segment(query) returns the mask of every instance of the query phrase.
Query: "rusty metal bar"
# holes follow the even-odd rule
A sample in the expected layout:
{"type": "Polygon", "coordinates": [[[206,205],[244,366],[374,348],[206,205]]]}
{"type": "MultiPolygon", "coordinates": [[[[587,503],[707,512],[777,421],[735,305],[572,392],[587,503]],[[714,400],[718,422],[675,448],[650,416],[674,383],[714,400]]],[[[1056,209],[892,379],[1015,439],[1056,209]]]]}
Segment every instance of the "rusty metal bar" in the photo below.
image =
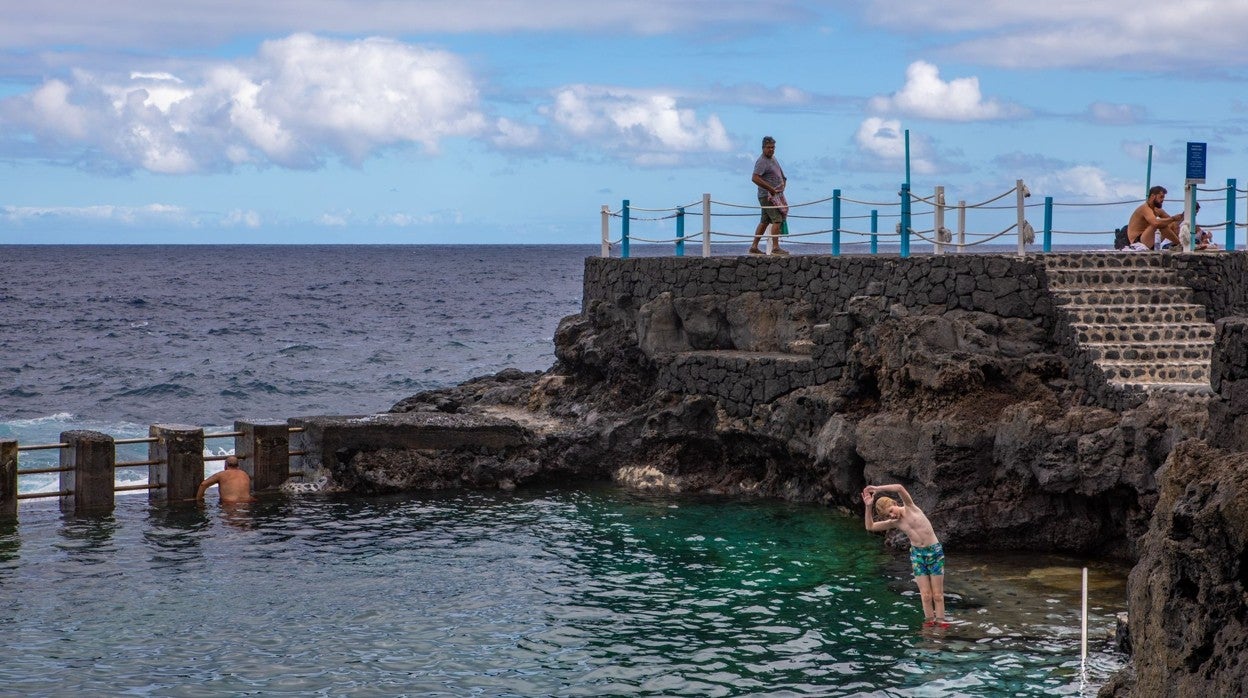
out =
{"type": "Polygon", "coordinates": [[[142,490],[150,490],[164,488],[165,484],[142,484],[138,485],[118,486],[113,489],[116,492],[142,490]]]}
{"type": "Polygon", "coordinates": [[[68,472],[73,469],[70,467],[49,467],[47,468],[42,468],[16,471],[19,476],[24,475],[51,473],[68,472]]]}
{"type": "Polygon", "coordinates": [[[153,460],[133,461],[121,462],[115,463],[115,468],[136,467],[141,466],[156,465],[164,462],[158,458],[153,460]]]}
{"type": "Polygon", "coordinates": [[[71,490],[62,490],[57,492],[37,493],[29,493],[19,494],[15,497],[19,500],[27,499],[44,498],[59,497],[68,496],[74,492],[71,490]]]}
{"type": "Polygon", "coordinates": [[[209,434],[205,434],[203,438],[206,440],[217,438],[234,438],[243,435],[243,432],[239,431],[234,431],[232,432],[226,432],[209,434]]]}
{"type": "Polygon", "coordinates": [[[300,456],[305,455],[309,452],[305,450],[300,450],[296,451],[289,451],[287,455],[290,456],[300,456]]]}
{"type": "Polygon", "coordinates": [[[114,443],[118,445],[127,444],[134,444],[151,443],[155,442],[155,438],[151,437],[135,437],[137,438],[121,439],[114,440],[114,443]]]}
{"type": "Polygon", "coordinates": [[[302,433],[307,429],[304,427],[290,427],[288,430],[289,433],[302,433]]]}
{"type": "Polygon", "coordinates": [[[65,443],[57,443],[53,444],[41,444],[26,446],[19,446],[17,450],[22,451],[46,450],[55,449],[60,449],[67,448],[69,444],[65,443]]]}
{"type": "MultiPolygon", "coordinates": [[[[202,459],[206,462],[211,461],[223,461],[228,458],[232,455],[214,455],[212,456],[206,456],[202,459]]],[[[232,456],[239,459],[237,460],[244,461],[249,457],[245,455],[240,456],[232,456]]]]}

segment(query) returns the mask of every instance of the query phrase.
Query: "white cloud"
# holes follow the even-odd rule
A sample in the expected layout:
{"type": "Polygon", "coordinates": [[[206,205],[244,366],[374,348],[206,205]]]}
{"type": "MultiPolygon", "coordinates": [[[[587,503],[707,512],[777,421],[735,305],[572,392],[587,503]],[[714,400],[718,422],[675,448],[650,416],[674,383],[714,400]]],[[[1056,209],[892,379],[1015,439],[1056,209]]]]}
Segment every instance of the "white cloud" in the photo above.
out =
{"type": "Polygon", "coordinates": [[[1221,68],[1248,65],[1248,45],[1242,38],[1248,31],[1248,3],[1237,0],[1190,0],[1180,3],[1169,0],[1053,0],[1043,3],[1006,1],[968,2],[961,0],[868,0],[867,19],[873,23],[906,33],[922,33],[929,41],[947,33],[952,42],[948,50],[952,55],[984,64],[1013,68],[1079,67],[1171,71],[1195,66],[1221,68]]]}
{"type": "Polygon", "coordinates": [[[524,149],[536,147],[541,142],[541,133],[539,127],[521,123],[505,118],[499,118],[495,125],[497,132],[491,139],[495,146],[505,149],[524,149]]]}
{"type": "MultiPolygon", "coordinates": [[[[904,131],[899,120],[885,119],[878,117],[868,117],[860,125],[855,135],[855,141],[862,154],[892,163],[904,163],[905,153],[904,131]]],[[[916,139],[911,142],[911,168],[915,172],[927,175],[936,171],[934,163],[924,154],[927,149],[925,142],[916,139]]]]}
{"type": "Polygon", "coordinates": [[[697,152],[726,152],[732,147],[727,132],[717,116],[713,114],[701,120],[693,109],[679,107],[676,96],[662,92],[584,85],[572,85],[557,90],[553,103],[541,110],[567,136],[581,140],[592,140],[605,149],[627,151],[639,163],[669,163],[672,155],[697,152]]]}
{"type": "Polygon", "coordinates": [[[42,140],[68,147],[70,153],[89,151],[114,160],[119,166],[172,174],[225,169],[245,162],[307,168],[332,155],[357,163],[382,148],[416,143],[435,153],[444,137],[479,135],[488,124],[478,107],[478,92],[471,74],[457,55],[382,39],[342,41],[302,34],[264,43],[254,60],[211,64],[187,75],[133,71],[121,78],[75,70],[70,81],[51,79],[28,94],[0,101],[0,124],[10,131],[27,131],[42,140]]]}
{"type": "Polygon", "coordinates": [[[981,93],[977,77],[956,78],[948,82],[941,80],[937,66],[923,61],[917,61],[910,64],[906,71],[906,81],[902,88],[891,96],[875,96],[869,102],[869,109],[882,113],[896,113],[925,118],[958,121],[973,121],[1003,119],[1027,115],[1026,111],[1019,106],[992,99],[985,99],[981,93]]]}
{"type": "Polygon", "coordinates": [[[1113,179],[1102,168],[1086,165],[1078,165],[1054,173],[1041,175],[1035,178],[1034,184],[1029,182],[1029,187],[1035,192],[1043,192],[1045,196],[1066,197],[1096,202],[1128,201],[1143,197],[1142,183],[1138,182],[1113,179]]]}

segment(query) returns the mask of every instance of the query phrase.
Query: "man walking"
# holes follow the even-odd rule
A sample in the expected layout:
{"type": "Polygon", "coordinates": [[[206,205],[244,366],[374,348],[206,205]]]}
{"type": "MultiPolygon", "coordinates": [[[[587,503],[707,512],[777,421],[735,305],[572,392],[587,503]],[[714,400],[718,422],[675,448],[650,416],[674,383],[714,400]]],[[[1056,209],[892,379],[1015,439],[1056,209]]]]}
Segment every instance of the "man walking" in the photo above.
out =
{"type": "Polygon", "coordinates": [[[763,254],[758,245],[769,224],[772,229],[772,255],[788,255],[789,251],[779,248],[779,238],[786,215],[777,207],[782,196],[787,181],[778,160],[774,156],[777,141],[770,136],[765,136],[762,141],[762,153],[756,162],[753,171],[752,181],[758,188],[757,193],[762,213],[748,254],[753,255],[763,254]]]}

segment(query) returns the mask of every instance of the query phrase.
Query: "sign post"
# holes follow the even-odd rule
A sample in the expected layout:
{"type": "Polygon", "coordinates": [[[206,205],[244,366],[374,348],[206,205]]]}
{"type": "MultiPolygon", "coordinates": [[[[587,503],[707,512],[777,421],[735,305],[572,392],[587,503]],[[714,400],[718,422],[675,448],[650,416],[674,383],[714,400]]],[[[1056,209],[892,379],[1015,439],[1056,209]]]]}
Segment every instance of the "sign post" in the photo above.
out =
{"type": "Polygon", "coordinates": [[[1198,234],[1195,211],[1197,185],[1206,182],[1207,158],[1207,143],[1201,142],[1188,142],[1186,150],[1185,207],[1184,219],[1188,226],[1188,235],[1189,241],[1186,247],[1187,251],[1194,251],[1197,242],[1198,234]]]}

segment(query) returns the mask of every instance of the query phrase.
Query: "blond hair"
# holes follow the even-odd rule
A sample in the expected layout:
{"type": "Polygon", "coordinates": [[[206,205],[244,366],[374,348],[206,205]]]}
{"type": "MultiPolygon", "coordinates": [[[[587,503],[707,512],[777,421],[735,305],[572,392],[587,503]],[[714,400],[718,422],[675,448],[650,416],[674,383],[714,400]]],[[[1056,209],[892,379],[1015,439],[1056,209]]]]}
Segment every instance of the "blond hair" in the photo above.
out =
{"type": "Polygon", "coordinates": [[[875,499],[874,504],[876,515],[881,516],[887,516],[890,508],[898,505],[898,502],[887,496],[882,496],[875,499]]]}

